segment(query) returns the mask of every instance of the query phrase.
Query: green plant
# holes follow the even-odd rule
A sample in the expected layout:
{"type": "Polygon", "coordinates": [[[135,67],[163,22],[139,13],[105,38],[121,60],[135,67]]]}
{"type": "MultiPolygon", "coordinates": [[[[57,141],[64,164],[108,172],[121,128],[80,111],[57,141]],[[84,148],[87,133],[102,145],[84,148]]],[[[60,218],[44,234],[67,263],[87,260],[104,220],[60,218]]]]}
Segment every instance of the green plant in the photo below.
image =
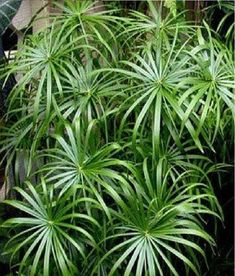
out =
{"type": "MultiPolygon", "coordinates": [[[[20,6],[22,0],[1,0],[0,3],[0,59],[1,67],[3,67],[3,71],[5,74],[4,70],[4,66],[6,63],[3,45],[2,37],[6,30],[9,26],[12,20],[20,6]]],[[[15,84],[15,81],[13,76],[11,76],[4,88],[3,82],[4,84],[4,79],[0,79],[0,111],[1,118],[4,114],[6,109],[5,102],[8,95],[10,91],[15,84]]]]}
{"type": "MultiPolygon", "coordinates": [[[[151,275],[161,274],[162,275],[168,271],[174,275],[179,275],[172,261],[173,256],[180,259],[185,265],[190,267],[195,274],[199,275],[199,264],[195,258],[195,251],[205,257],[203,250],[198,246],[197,242],[190,238],[194,236],[204,239],[209,243],[213,243],[212,239],[201,227],[197,216],[200,217],[200,213],[214,214],[211,210],[202,205],[202,201],[215,197],[209,193],[206,185],[199,183],[185,183],[182,181],[185,176],[184,174],[180,175],[175,181],[173,185],[169,186],[168,173],[165,177],[158,190],[155,178],[151,180],[151,174],[145,159],[143,166],[144,177],[140,186],[146,187],[147,195],[131,197],[122,208],[122,213],[115,214],[118,218],[117,224],[113,228],[114,234],[107,237],[107,242],[115,245],[110,249],[98,263],[98,267],[109,255],[118,251],[119,255],[117,259],[110,270],[109,275],[113,275],[119,267],[123,267],[124,275],[129,275],[135,271],[136,275],[140,275],[146,271],[151,275]],[[200,195],[188,194],[188,190],[194,191],[198,189],[201,191],[200,195]],[[200,204],[198,200],[200,197],[200,204]]],[[[192,171],[186,172],[192,175],[192,171]]]]}
{"type": "Polygon", "coordinates": [[[95,219],[87,215],[75,212],[73,207],[83,205],[87,201],[92,203],[94,209],[97,201],[81,197],[72,201],[74,194],[80,189],[79,185],[75,185],[60,197],[57,197],[52,186],[42,180],[37,187],[41,191],[37,191],[31,183],[27,182],[25,184],[26,189],[16,188],[17,192],[21,195],[24,201],[10,200],[4,202],[14,207],[28,215],[24,217],[11,218],[2,224],[3,227],[13,226],[16,228],[20,228],[19,232],[8,241],[9,248],[5,253],[12,253],[12,258],[23,248],[27,248],[22,259],[19,269],[19,273],[30,271],[30,275],[35,275],[38,268],[38,264],[42,260],[43,275],[50,275],[51,261],[63,275],[75,273],[77,269],[70,260],[72,251],[76,250],[85,259],[85,253],[81,243],[85,240],[87,244],[95,247],[96,243],[89,231],[88,223],[99,225],[95,219]],[[31,265],[29,269],[27,266],[28,260],[31,265]]]}
{"type": "Polygon", "coordinates": [[[16,13],[21,4],[22,0],[1,0],[0,3],[0,36],[3,34],[6,29],[10,24],[12,19],[16,13]]]}
{"type": "Polygon", "coordinates": [[[222,38],[231,49],[233,48],[234,40],[234,30],[235,24],[232,18],[233,16],[234,5],[233,1],[222,1],[218,0],[217,3],[214,4],[205,8],[206,16],[208,17],[208,21],[211,22],[213,21],[213,17],[215,16],[215,10],[220,11],[222,15],[220,19],[216,24],[214,29],[218,35],[222,38]]]}
{"type": "Polygon", "coordinates": [[[232,91],[234,87],[232,53],[221,41],[212,37],[209,26],[194,27],[181,16],[170,13],[163,18],[152,2],[148,1],[151,15],[145,15],[140,12],[131,12],[130,17],[117,17],[118,10],[96,11],[91,1],[65,1],[62,15],[53,18],[51,25],[45,30],[26,39],[23,48],[9,68],[8,74],[21,73],[21,78],[9,96],[9,106],[0,135],[1,152],[7,161],[6,175],[13,171],[17,194],[3,203],[14,212],[0,227],[9,230],[10,239],[4,251],[12,256],[11,263],[15,272],[24,275],[170,275],[202,275],[204,270],[200,262],[207,259],[206,253],[215,245],[212,235],[216,234],[218,220],[223,220],[223,213],[216,195],[222,173],[228,166],[227,154],[215,155],[215,150],[231,132],[230,123],[233,119],[234,101],[232,91]],[[22,177],[21,169],[23,161],[25,173],[22,177]],[[208,224],[213,225],[214,231],[209,231],[208,224]]]}

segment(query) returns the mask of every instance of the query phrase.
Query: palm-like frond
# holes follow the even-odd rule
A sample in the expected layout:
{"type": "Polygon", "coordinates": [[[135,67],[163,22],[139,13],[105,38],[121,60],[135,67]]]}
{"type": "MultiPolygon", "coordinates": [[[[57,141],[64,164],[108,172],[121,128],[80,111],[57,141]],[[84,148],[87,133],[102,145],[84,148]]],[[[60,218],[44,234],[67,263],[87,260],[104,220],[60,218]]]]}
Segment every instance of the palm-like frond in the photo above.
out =
{"type": "Polygon", "coordinates": [[[43,96],[46,101],[46,116],[49,116],[52,100],[56,93],[62,96],[63,92],[62,83],[61,79],[71,74],[69,62],[67,61],[70,57],[70,53],[76,49],[80,49],[89,48],[89,46],[78,44],[84,39],[83,35],[71,41],[67,41],[73,31],[71,30],[64,34],[65,26],[63,26],[58,30],[53,30],[56,28],[54,24],[51,31],[46,31],[37,37],[33,37],[19,54],[15,62],[10,65],[9,74],[14,73],[23,74],[16,86],[13,90],[9,101],[11,106],[13,105],[15,100],[20,97],[23,98],[27,95],[27,89],[32,84],[32,80],[37,81],[37,88],[33,102],[34,123],[35,124],[43,96]]]}
{"type": "Polygon", "coordinates": [[[133,170],[130,162],[120,160],[112,156],[118,153],[122,149],[119,145],[115,143],[108,144],[100,148],[94,147],[90,147],[91,143],[90,139],[94,139],[92,129],[83,130],[78,120],[73,127],[68,124],[65,125],[66,134],[66,138],[60,134],[55,135],[57,143],[55,148],[48,149],[46,153],[42,156],[49,158],[46,165],[38,172],[44,173],[46,178],[50,183],[54,183],[54,187],[61,190],[61,194],[73,185],[80,184],[84,187],[84,192],[86,195],[86,188],[90,188],[95,196],[100,202],[110,219],[109,211],[103,198],[104,196],[103,192],[111,194],[111,197],[117,198],[117,191],[130,193],[132,189],[126,179],[127,170],[131,172],[133,170]]]}
{"type": "Polygon", "coordinates": [[[196,133],[197,138],[202,131],[205,120],[212,112],[213,116],[216,120],[213,137],[211,142],[213,143],[219,127],[219,124],[224,107],[223,103],[229,107],[234,117],[234,96],[232,91],[235,87],[234,76],[234,67],[232,63],[232,53],[220,44],[212,41],[210,30],[206,29],[209,33],[209,40],[207,43],[200,34],[199,37],[200,46],[194,48],[190,53],[193,59],[196,62],[195,73],[197,73],[195,77],[191,76],[185,79],[183,82],[188,84],[189,86],[186,92],[179,98],[179,103],[185,111],[183,121],[183,125],[192,114],[196,121],[199,117],[196,133]]]}
{"type": "Polygon", "coordinates": [[[72,73],[64,81],[63,87],[64,99],[58,102],[58,110],[64,118],[73,122],[78,118],[80,118],[88,125],[93,119],[103,123],[107,139],[108,136],[107,121],[106,117],[110,114],[114,113],[113,106],[110,105],[116,100],[119,101],[125,97],[124,89],[128,85],[123,84],[119,79],[109,73],[103,74],[97,71],[93,63],[88,61],[84,66],[77,64],[74,66],[71,65],[71,69],[72,73]]]}
{"type": "Polygon", "coordinates": [[[122,35],[128,33],[127,41],[129,42],[134,40],[141,48],[147,44],[154,45],[158,45],[159,40],[164,41],[166,49],[170,50],[171,41],[174,36],[175,29],[179,29],[180,33],[189,36],[194,33],[192,27],[189,23],[184,20],[181,13],[174,16],[170,13],[166,14],[164,18],[162,11],[162,7],[156,8],[156,1],[148,0],[149,11],[150,15],[146,15],[140,12],[136,11],[131,11],[129,20],[126,23],[128,27],[123,31],[122,35]]]}
{"type": "Polygon", "coordinates": [[[4,252],[11,254],[11,264],[15,266],[13,273],[24,275],[151,275],[202,275],[201,260],[206,259],[205,252],[215,244],[209,233],[208,226],[215,222],[214,232],[217,232],[216,219],[223,219],[223,213],[215,193],[223,181],[221,172],[229,166],[226,162],[231,159],[230,149],[233,142],[231,138],[234,103],[233,92],[234,88],[232,54],[210,30],[208,26],[196,28],[185,22],[184,15],[164,14],[148,0],[149,15],[134,11],[125,17],[117,18],[118,10],[107,10],[88,0],[80,1],[66,0],[64,6],[57,3],[62,13],[51,16],[52,21],[47,28],[25,39],[22,49],[8,66],[8,74],[17,73],[20,79],[8,98],[9,107],[0,130],[0,153],[3,160],[7,160],[7,177],[11,168],[18,197],[4,202],[13,208],[15,218],[9,218],[0,226],[6,228],[10,238],[4,252]]]}
{"type": "Polygon", "coordinates": [[[77,1],[66,0],[64,4],[65,5],[55,4],[62,9],[62,14],[59,16],[57,16],[57,23],[66,25],[68,30],[73,29],[73,36],[84,35],[87,45],[95,45],[99,44],[99,48],[103,45],[103,53],[107,52],[108,56],[115,60],[116,60],[117,50],[117,42],[115,36],[113,25],[120,25],[120,18],[113,16],[112,13],[116,10],[105,10],[104,6],[100,6],[99,2],[87,1],[77,1]],[[90,39],[86,37],[89,35],[90,39]]]}
{"type": "Polygon", "coordinates": [[[192,270],[196,275],[200,275],[200,263],[197,256],[195,260],[195,251],[205,257],[202,245],[199,244],[198,238],[213,244],[213,240],[203,229],[200,219],[200,214],[209,214],[217,216],[216,212],[212,212],[206,205],[205,202],[209,202],[211,198],[215,199],[214,195],[210,195],[206,192],[207,186],[201,183],[184,183],[180,181],[183,175],[170,187],[166,189],[167,180],[160,184],[159,193],[153,198],[153,190],[158,190],[154,181],[153,183],[147,169],[145,169],[145,180],[147,188],[150,190],[151,198],[147,201],[141,195],[137,196],[133,195],[127,202],[121,213],[116,213],[118,223],[114,229],[115,233],[107,237],[107,242],[117,244],[108,251],[98,263],[96,268],[108,257],[117,251],[119,257],[113,261],[113,266],[108,275],[112,275],[120,268],[124,275],[139,275],[143,274],[156,275],[164,275],[168,269],[172,275],[180,275],[171,259],[176,257],[192,270]],[[201,192],[198,194],[194,193],[198,188],[201,192]]]}
{"type": "MultiPolygon", "coordinates": [[[[115,69],[119,72],[124,74],[132,79],[136,79],[136,86],[133,87],[134,94],[130,97],[129,97],[126,104],[128,108],[122,120],[121,129],[129,115],[139,107],[141,108],[136,119],[133,131],[133,143],[135,147],[139,129],[143,122],[146,123],[145,117],[150,117],[150,121],[152,122],[152,134],[153,152],[156,157],[158,155],[160,144],[160,134],[163,122],[169,128],[173,128],[176,133],[176,136],[179,141],[180,135],[175,128],[175,120],[183,120],[184,115],[184,111],[178,103],[178,94],[176,88],[178,84],[192,68],[187,67],[188,60],[186,56],[182,59],[182,53],[184,45],[179,49],[175,49],[175,45],[178,34],[176,30],[175,38],[170,51],[163,51],[160,44],[160,47],[147,52],[144,56],[135,55],[133,62],[125,61],[124,62],[129,68],[133,68],[134,72],[124,69],[115,69]],[[127,102],[131,100],[131,104],[127,102]]],[[[184,123],[187,129],[197,146],[202,150],[201,144],[198,138],[195,137],[195,130],[189,119],[184,123]]]]}
{"type": "Polygon", "coordinates": [[[82,197],[71,200],[79,186],[74,186],[65,193],[62,197],[58,198],[53,188],[42,180],[41,185],[41,190],[37,189],[37,191],[31,183],[26,182],[26,190],[17,187],[16,190],[22,197],[22,201],[12,200],[6,200],[5,203],[12,206],[25,214],[24,217],[11,218],[4,222],[0,227],[14,227],[18,229],[17,233],[9,240],[6,253],[11,253],[12,257],[21,250],[25,250],[19,270],[21,272],[26,271],[31,275],[36,275],[39,266],[43,265],[43,275],[49,275],[54,264],[59,270],[64,275],[75,273],[77,269],[70,256],[68,249],[72,247],[85,259],[85,254],[84,243],[88,244],[92,247],[96,247],[96,243],[89,231],[89,225],[86,230],[84,225],[93,224],[99,227],[98,222],[92,217],[78,211],[78,206],[82,205],[87,201],[92,203],[95,208],[99,206],[97,201],[82,197]],[[32,265],[28,269],[26,263],[32,265]]]}

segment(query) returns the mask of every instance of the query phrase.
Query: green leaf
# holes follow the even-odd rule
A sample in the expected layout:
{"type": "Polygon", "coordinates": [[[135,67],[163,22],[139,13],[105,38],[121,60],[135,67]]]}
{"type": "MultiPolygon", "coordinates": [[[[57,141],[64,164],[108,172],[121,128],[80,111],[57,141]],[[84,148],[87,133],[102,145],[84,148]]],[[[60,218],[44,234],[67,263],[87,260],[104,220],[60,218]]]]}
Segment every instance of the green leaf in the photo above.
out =
{"type": "Polygon", "coordinates": [[[17,12],[21,4],[22,0],[0,0],[0,36],[1,36],[9,25],[10,25],[11,21],[17,12]]]}

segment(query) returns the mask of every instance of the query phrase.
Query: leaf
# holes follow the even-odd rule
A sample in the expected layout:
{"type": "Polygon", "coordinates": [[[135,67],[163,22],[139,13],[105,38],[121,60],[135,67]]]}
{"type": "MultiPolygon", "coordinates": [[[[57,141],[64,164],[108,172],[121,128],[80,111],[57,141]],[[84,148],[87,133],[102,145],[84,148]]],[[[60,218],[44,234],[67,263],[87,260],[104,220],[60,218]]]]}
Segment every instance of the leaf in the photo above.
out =
{"type": "Polygon", "coordinates": [[[0,36],[1,36],[9,25],[10,25],[11,21],[17,12],[21,4],[22,0],[0,0],[0,36]]]}
{"type": "Polygon", "coordinates": [[[169,9],[175,18],[177,10],[176,7],[177,7],[176,4],[176,0],[165,0],[164,2],[164,6],[169,9]]]}

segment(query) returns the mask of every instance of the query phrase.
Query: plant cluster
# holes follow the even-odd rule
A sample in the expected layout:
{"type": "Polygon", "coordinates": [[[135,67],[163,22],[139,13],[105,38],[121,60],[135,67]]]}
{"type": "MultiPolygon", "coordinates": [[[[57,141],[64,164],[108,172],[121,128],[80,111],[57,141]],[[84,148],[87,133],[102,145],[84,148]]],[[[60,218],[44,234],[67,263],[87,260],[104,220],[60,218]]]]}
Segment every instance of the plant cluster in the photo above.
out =
{"type": "Polygon", "coordinates": [[[201,261],[206,259],[205,250],[216,245],[207,228],[208,221],[216,225],[218,220],[223,220],[223,213],[214,191],[221,173],[227,166],[224,159],[215,160],[214,155],[216,150],[232,132],[234,105],[233,93],[234,83],[234,68],[231,51],[220,41],[207,25],[196,27],[184,20],[181,14],[169,14],[163,18],[151,1],[148,1],[150,11],[149,16],[133,10],[128,17],[116,17],[117,10],[99,10],[89,1],[65,1],[65,6],[60,6],[63,12],[53,18],[50,26],[41,32],[26,39],[14,62],[9,65],[8,74],[17,74],[20,78],[8,98],[8,110],[0,136],[2,158],[7,161],[6,172],[14,175],[15,193],[5,203],[13,215],[1,224],[1,229],[7,229],[9,239],[4,248],[4,253],[12,257],[7,261],[19,275],[176,275],[201,275],[201,261]]]}

